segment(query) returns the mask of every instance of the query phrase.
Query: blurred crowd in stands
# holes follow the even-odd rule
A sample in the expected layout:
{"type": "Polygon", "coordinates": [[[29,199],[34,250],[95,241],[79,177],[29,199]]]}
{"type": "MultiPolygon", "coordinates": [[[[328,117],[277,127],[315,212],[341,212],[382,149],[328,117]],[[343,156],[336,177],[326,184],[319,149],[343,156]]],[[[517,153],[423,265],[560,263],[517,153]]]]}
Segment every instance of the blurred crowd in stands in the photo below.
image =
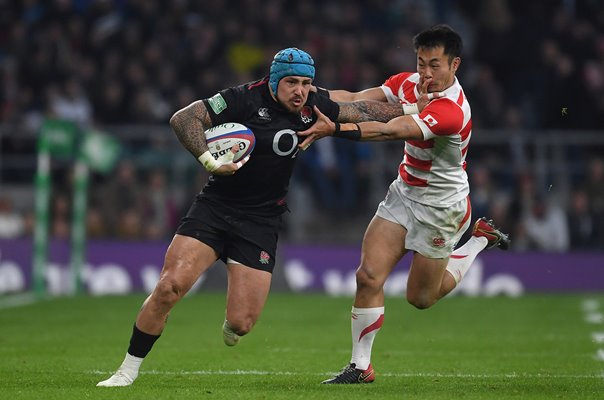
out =
{"type": "MultiPolygon", "coordinates": [[[[564,0],[541,2],[512,0],[424,1],[402,0],[351,1],[323,0],[284,2],[273,0],[152,1],[144,0],[0,0],[0,123],[16,134],[2,136],[2,154],[35,153],[35,145],[24,146],[17,136],[21,132],[37,132],[45,117],[74,120],[84,129],[92,127],[113,132],[123,125],[160,126],[169,135],[168,121],[173,112],[195,100],[212,96],[217,90],[263,77],[276,50],[295,45],[315,56],[318,86],[356,90],[380,85],[389,75],[416,69],[412,35],[436,23],[448,23],[462,35],[465,45],[458,77],[472,106],[473,138],[493,129],[509,136],[504,149],[470,146],[468,165],[474,218],[488,216],[512,234],[514,249],[554,251],[604,249],[604,144],[562,148],[566,167],[537,173],[533,143],[548,143],[548,132],[571,135],[584,131],[604,133],[604,9],[598,0],[564,0]],[[566,174],[568,185],[558,185],[560,174],[566,174]]],[[[360,242],[362,230],[395,175],[403,146],[382,146],[325,139],[302,155],[292,183],[293,214],[286,230],[293,240],[311,240],[323,232],[343,232],[353,220],[354,243],[360,242]],[[310,233],[302,234],[299,226],[309,225],[310,233]]],[[[174,160],[189,154],[161,139],[150,139],[130,149],[110,176],[94,176],[88,213],[88,231],[90,238],[169,239],[186,208],[207,177],[199,168],[176,180],[170,168],[174,160]]],[[[32,232],[32,213],[0,190],[0,237],[18,237],[32,232]]],[[[55,237],[69,237],[71,209],[70,173],[59,175],[52,199],[51,233],[55,237]]]]}

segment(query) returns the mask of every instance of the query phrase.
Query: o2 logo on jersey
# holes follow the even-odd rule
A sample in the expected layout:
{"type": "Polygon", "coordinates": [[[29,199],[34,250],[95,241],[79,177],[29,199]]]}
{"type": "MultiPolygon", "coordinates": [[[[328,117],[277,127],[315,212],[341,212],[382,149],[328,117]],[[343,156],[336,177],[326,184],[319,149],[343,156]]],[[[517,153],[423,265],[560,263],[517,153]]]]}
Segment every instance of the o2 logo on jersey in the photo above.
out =
{"type": "Polygon", "coordinates": [[[426,115],[426,116],[422,118],[423,121],[431,127],[432,127],[438,123],[438,122],[434,117],[429,114],[426,115]]]}
{"type": "Polygon", "coordinates": [[[276,133],[273,139],[273,150],[277,155],[282,156],[287,156],[291,155],[292,158],[294,158],[299,150],[297,146],[298,144],[298,137],[294,131],[290,129],[283,129],[276,133]],[[289,142],[288,137],[291,137],[291,145],[289,142]]]}

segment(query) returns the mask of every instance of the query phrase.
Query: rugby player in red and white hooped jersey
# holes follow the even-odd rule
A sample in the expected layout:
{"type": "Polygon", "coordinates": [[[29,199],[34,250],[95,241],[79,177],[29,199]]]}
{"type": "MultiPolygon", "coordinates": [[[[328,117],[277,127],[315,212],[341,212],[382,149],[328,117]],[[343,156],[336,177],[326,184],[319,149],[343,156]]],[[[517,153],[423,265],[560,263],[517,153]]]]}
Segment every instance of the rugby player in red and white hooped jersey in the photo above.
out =
{"type": "Polygon", "coordinates": [[[384,320],[384,283],[395,266],[409,250],[414,252],[407,284],[407,300],[419,309],[428,308],[456,287],[479,252],[486,248],[498,246],[505,249],[509,244],[509,238],[484,218],[478,219],[468,242],[458,249],[454,250],[462,235],[471,224],[471,210],[465,160],[472,131],[471,108],[455,75],[461,63],[462,40],[458,34],[446,25],[437,25],[414,36],[414,47],[417,54],[417,73],[403,72],[388,78],[382,86],[354,93],[342,90],[329,91],[318,89],[319,93],[327,94],[336,101],[374,100],[401,104],[405,115],[393,119],[388,122],[334,123],[318,111],[319,119],[311,128],[298,134],[307,137],[300,146],[305,149],[315,140],[328,135],[354,140],[372,141],[405,140],[404,157],[398,169],[398,177],[392,182],[386,197],[380,204],[363,237],[361,260],[356,274],[357,288],[351,319],[352,341],[352,356],[349,364],[332,378],[322,382],[332,384],[367,383],[374,381],[375,374],[371,364],[371,352],[373,341],[384,320]]]}

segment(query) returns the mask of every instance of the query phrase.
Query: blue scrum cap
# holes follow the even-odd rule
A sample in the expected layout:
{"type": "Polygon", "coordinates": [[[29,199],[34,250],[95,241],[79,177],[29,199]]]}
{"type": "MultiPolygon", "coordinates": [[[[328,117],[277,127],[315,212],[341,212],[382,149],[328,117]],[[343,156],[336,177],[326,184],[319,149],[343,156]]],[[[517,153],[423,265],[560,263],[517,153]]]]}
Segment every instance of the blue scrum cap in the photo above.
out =
{"type": "Polygon", "coordinates": [[[272,63],[271,64],[269,76],[269,84],[276,97],[278,84],[283,77],[290,76],[302,76],[314,79],[315,73],[314,61],[310,55],[304,51],[297,48],[288,48],[280,51],[275,55],[272,63]]]}

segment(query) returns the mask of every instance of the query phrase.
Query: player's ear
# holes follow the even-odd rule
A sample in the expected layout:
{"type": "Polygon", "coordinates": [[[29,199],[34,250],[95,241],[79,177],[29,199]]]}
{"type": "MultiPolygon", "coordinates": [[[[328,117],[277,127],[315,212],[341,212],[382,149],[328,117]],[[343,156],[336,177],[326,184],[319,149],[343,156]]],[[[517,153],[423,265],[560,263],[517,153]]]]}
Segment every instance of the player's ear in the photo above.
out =
{"type": "Polygon", "coordinates": [[[453,73],[457,73],[456,72],[459,67],[461,63],[461,58],[459,57],[455,57],[452,61],[451,66],[451,70],[452,68],[453,73]]]}

